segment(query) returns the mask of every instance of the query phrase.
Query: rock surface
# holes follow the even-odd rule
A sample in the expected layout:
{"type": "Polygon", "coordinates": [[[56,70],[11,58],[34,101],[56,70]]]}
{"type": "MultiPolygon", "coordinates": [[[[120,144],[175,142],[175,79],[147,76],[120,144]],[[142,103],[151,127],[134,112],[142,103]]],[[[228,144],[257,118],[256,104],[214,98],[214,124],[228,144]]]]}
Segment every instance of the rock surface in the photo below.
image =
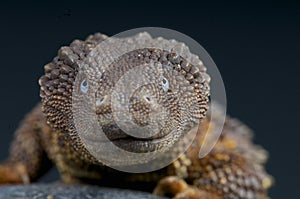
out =
{"type": "Polygon", "coordinates": [[[52,184],[34,184],[23,186],[24,185],[12,186],[4,186],[0,187],[0,199],[165,199],[162,197],[155,196],[147,193],[137,191],[121,189],[108,188],[86,185],[65,185],[58,183],[54,183],[52,184]]]}

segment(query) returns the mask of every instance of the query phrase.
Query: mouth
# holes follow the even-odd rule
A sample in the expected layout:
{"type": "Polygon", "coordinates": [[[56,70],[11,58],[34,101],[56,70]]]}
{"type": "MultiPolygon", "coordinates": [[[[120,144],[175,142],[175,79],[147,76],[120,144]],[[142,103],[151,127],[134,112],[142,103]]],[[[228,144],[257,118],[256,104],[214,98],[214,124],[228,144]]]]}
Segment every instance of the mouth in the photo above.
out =
{"type": "Polygon", "coordinates": [[[174,142],[174,135],[178,134],[178,131],[174,130],[170,132],[167,134],[162,134],[160,133],[154,136],[147,138],[139,138],[131,136],[127,134],[120,129],[114,125],[105,125],[107,126],[103,126],[103,131],[106,136],[113,144],[122,149],[130,152],[139,153],[143,153],[154,152],[160,150],[165,147],[166,149],[169,143],[170,146],[173,140],[174,142]]]}

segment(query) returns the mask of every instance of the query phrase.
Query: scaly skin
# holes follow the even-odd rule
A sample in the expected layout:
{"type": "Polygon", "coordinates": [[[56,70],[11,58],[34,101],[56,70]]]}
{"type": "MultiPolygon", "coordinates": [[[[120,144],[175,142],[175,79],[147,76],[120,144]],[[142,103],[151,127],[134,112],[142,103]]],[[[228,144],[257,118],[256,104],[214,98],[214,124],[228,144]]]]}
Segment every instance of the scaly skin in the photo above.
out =
{"type": "MultiPolygon", "coordinates": [[[[198,77],[205,73],[205,68],[182,62],[189,72],[182,68],[174,70],[171,74],[185,77],[179,90],[186,87],[186,105],[192,107],[196,104],[194,112],[190,114],[191,120],[202,119],[195,141],[186,152],[170,165],[157,171],[140,174],[131,174],[117,171],[101,164],[83,145],[74,127],[72,115],[72,94],[73,84],[80,65],[86,57],[86,55],[107,37],[99,33],[88,37],[86,41],[75,40],[69,47],[61,47],[58,56],[52,62],[45,66],[45,75],[40,78],[42,103],[37,105],[25,118],[16,133],[10,151],[10,155],[6,162],[0,165],[0,183],[4,184],[11,183],[28,183],[34,181],[49,168],[49,159],[56,165],[64,183],[90,183],[108,186],[138,189],[149,191],[154,190],[154,194],[186,199],[191,198],[223,199],[239,198],[244,199],[253,198],[262,199],[267,198],[267,190],[271,184],[271,180],[262,167],[267,157],[266,152],[258,146],[253,145],[251,139],[252,133],[247,127],[236,120],[228,116],[221,136],[213,150],[205,157],[199,160],[198,155],[203,139],[203,132],[213,133],[214,124],[218,123],[219,119],[216,115],[210,122],[205,116],[208,108],[209,82],[205,75],[204,81],[197,81],[198,77]]],[[[160,95],[154,86],[148,86],[137,92],[136,97],[132,98],[130,110],[134,117],[137,124],[142,125],[147,122],[147,115],[151,109],[150,104],[138,97],[148,91],[160,95]]],[[[106,72],[103,83],[97,95],[108,96],[116,78],[123,75],[123,71],[118,69],[118,63],[114,63],[106,72]]],[[[177,66],[174,60],[174,54],[153,49],[148,49],[134,52],[145,55],[150,53],[152,59],[162,63],[166,61],[158,57],[166,58],[170,65],[177,66]]],[[[145,150],[157,147],[171,141],[162,139],[160,143],[153,143],[149,140],[141,141],[133,140],[133,144],[124,146],[128,150],[145,150]],[[137,143],[139,147],[133,146],[137,143]],[[143,142],[148,142],[145,146],[143,142]]],[[[102,116],[111,115],[110,106],[103,102],[97,109],[100,125],[105,126],[109,129],[115,126],[115,122],[102,116]]],[[[172,118],[160,136],[164,139],[164,134],[169,132],[172,127],[179,125],[176,121],[176,115],[171,114],[172,118]]],[[[143,63],[144,59],[138,61],[129,59],[123,67],[127,69],[143,63]]],[[[161,100],[176,111],[176,103],[161,100]]],[[[172,75],[168,75],[168,71],[164,73],[172,84],[172,75]]],[[[181,136],[184,132],[177,132],[181,136]]]]}

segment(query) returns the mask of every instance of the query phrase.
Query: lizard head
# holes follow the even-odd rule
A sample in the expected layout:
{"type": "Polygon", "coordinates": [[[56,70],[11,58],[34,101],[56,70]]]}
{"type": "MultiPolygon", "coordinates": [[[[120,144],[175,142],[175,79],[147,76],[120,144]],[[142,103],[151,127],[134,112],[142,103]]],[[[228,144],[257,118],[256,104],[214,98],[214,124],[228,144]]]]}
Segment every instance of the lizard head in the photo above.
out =
{"type": "MultiPolygon", "coordinates": [[[[181,55],[179,51],[142,45],[121,55],[107,66],[103,67],[100,56],[105,56],[101,50],[97,51],[97,47],[102,45],[101,41],[106,37],[94,35],[83,42],[76,40],[68,47],[61,48],[58,56],[49,64],[45,66],[45,75],[40,78],[41,92],[43,107],[48,123],[54,128],[64,132],[78,144],[78,128],[74,123],[74,97],[79,99],[78,95],[87,95],[88,99],[92,99],[93,114],[106,137],[114,144],[127,151],[138,153],[143,153],[151,151],[164,150],[179,140],[192,128],[196,126],[205,115],[208,109],[209,85],[210,78],[206,73],[206,69],[198,57],[186,51],[186,45],[183,51],[186,55],[181,55]],[[78,78],[83,60],[92,60],[82,77],[78,78]],[[92,59],[87,59],[87,54],[92,54],[92,59]]],[[[89,121],[89,112],[76,106],[80,115],[79,121],[89,121]]]]}

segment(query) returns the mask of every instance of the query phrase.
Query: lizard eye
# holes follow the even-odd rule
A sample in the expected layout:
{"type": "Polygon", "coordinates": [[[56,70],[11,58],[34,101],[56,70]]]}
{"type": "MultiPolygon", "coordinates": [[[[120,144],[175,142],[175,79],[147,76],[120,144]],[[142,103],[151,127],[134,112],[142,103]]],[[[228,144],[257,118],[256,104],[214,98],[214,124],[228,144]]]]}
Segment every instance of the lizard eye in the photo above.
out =
{"type": "Polygon", "coordinates": [[[80,88],[83,93],[87,93],[88,89],[88,83],[86,79],[85,79],[81,82],[80,87],[80,88]]]}
{"type": "Polygon", "coordinates": [[[168,80],[164,77],[162,80],[162,87],[165,92],[167,92],[169,89],[169,84],[168,80]]]}

